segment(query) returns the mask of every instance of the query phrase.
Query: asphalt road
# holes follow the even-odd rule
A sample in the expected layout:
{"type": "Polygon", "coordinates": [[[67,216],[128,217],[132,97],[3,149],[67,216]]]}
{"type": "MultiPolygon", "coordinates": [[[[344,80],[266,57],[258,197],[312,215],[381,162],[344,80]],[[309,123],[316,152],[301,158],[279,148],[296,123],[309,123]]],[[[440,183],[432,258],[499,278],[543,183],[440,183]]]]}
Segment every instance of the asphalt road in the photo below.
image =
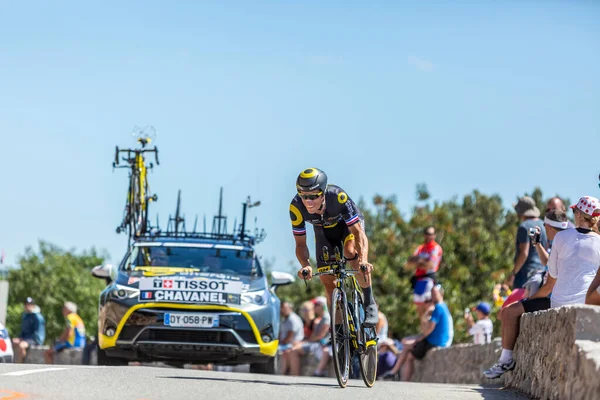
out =
{"type": "Polygon", "coordinates": [[[470,385],[452,385],[377,381],[373,389],[366,388],[361,380],[352,380],[346,389],[340,389],[335,378],[320,378],[255,375],[243,373],[204,371],[181,369],[145,367],[48,366],[44,365],[0,364],[0,400],[15,399],[121,399],[125,400],[192,399],[259,399],[270,400],[301,399],[320,400],[347,399],[396,399],[442,400],[501,399],[521,399],[525,398],[511,391],[470,385]]]}

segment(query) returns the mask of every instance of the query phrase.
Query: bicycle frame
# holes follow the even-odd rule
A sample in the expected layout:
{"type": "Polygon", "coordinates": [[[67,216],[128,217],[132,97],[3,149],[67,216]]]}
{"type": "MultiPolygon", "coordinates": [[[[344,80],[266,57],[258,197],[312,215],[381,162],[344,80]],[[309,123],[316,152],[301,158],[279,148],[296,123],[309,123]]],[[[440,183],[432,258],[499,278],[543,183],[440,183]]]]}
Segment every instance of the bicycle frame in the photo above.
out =
{"type": "Polygon", "coordinates": [[[360,328],[359,302],[355,295],[362,295],[362,289],[355,278],[354,273],[361,272],[360,270],[346,269],[346,260],[343,258],[339,258],[331,262],[325,261],[326,266],[319,268],[314,276],[327,275],[332,275],[336,277],[336,286],[343,294],[344,298],[344,302],[348,311],[349,319],[349,332],[353,350],[361,352],[367,347],[376,344],[376,339],[363,344],[362,332],[360,328]],[[348,299],[349,294],[347,289],[344,285],[349,279],[349,289],[351,290],[352,300],[348,299]]]}
{"type": "Polygon", "coordinates": [[[129,225],[129,240],[146,232],[148,208],[149,202],[158,200],[156,195],[148,196],[148,188],[147,171],[155,166],[151,163],[147,166],[143,153],[154,153],[156,164],[160,164],[158,157],[158,151],[156,147],[152,149],[146,149],[145,146],[149,143],[149,139],[138,139],[138,142],[142,144],[142,149],[120,149],[116,146],[115,157],[113,164],[113,168],[126,168],[130,169],[130,182],[128,191],[125,215],[121,224],[117,229],[117,233],[124,231],[129,225]],[[121,159],[129,165],[119,166],[119,156],[124,153],[127,155],[121,159]]]}

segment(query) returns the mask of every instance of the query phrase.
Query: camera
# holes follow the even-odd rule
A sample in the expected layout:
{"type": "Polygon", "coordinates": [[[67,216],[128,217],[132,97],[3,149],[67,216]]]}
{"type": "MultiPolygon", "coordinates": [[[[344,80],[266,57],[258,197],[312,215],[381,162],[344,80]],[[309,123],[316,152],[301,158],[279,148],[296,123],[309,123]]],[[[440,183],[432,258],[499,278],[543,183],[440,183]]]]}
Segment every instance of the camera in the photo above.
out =
{"type": "Polygon", "coordinates": [[[534,245],[540,242],[541,233],[536,227],[532,227],[530,228],[529,229],[529,236],[531,240],[531,244],[534,245]]]}

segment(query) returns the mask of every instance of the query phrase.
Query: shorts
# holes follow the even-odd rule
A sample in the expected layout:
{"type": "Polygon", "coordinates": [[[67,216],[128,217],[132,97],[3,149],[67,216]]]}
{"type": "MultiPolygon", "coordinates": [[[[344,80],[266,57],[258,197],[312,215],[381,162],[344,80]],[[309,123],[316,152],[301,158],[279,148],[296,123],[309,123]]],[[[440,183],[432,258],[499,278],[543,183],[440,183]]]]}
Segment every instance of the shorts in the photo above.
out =
{"type": "Polygon", "coordinates": [[[429,343],[426,339],[423,339],[417,342],[416,342],[411,350],[411,354],[418,360],[420,360],[424,358],[427,352],[431,349],[435,347],[435,346],[429,343]]]}
{"type": "MultiPolygon", "coordinates": [[[[336,246],[343,257],[344,245],[348,240],[354,240],[354,236],[350,231],[348,227],[342,219],[335,225],[327,228],[320,226],[315,226],[314,233],[315,231],[316,251],[317,267],[322,267],[326,265],[323,255],[323,249],[327,248],[328,255],[330,260],[334,260],[336,246]]],[[[360,219],[358,223],[360,224],[362,229],[364,230],[364,220],[360,219]]],[[[345,255],[351,258],[355,255],[345,255]]]]}
{"type": "Polygon", "coordinates": [[[65,349],[71,348],[73,347],[70,343],[66,342],[57,342],[54,347],[53,350],[58,353],[59,352],[65,349]]]}
{"type": "Polygon", "coordinates": [[[549,297],[545,297],[543,298],[527,299],[520,301],[525,311],[525,313],[529,313],[539,311],[546,310],[551,308],[551,302],[549,297]]]}
{"type": "Polygon", "coordinates": [[[431,278],[418,278],[415,284],[413,295],[413,301],[417,304],[421,304],[427,301],[431,300],[431,292],[434,285],[434,280],[431,278]]]}
{"type": "Polygon", "coordinates": [[[313,354],[319,359],[320,359],[323,353],[323,345],[319,342],[306,342],[302,344],[302,349],[305,355],[308,354],[313,354]]]}

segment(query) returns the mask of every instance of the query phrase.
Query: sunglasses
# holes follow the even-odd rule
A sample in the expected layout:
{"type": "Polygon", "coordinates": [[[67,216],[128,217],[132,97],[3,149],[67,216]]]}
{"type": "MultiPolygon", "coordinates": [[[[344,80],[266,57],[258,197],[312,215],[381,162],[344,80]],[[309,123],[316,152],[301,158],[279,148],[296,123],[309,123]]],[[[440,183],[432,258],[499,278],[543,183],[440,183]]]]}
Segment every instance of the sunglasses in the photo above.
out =
{"type": "Polygon", "coordinates": [[[315,200],[322,196],[323,194],[322,190],[321,192],[320,192],[316,194],[307,194],[299,193],[299,195],[302,199],[307,200],[315,200]]]}

